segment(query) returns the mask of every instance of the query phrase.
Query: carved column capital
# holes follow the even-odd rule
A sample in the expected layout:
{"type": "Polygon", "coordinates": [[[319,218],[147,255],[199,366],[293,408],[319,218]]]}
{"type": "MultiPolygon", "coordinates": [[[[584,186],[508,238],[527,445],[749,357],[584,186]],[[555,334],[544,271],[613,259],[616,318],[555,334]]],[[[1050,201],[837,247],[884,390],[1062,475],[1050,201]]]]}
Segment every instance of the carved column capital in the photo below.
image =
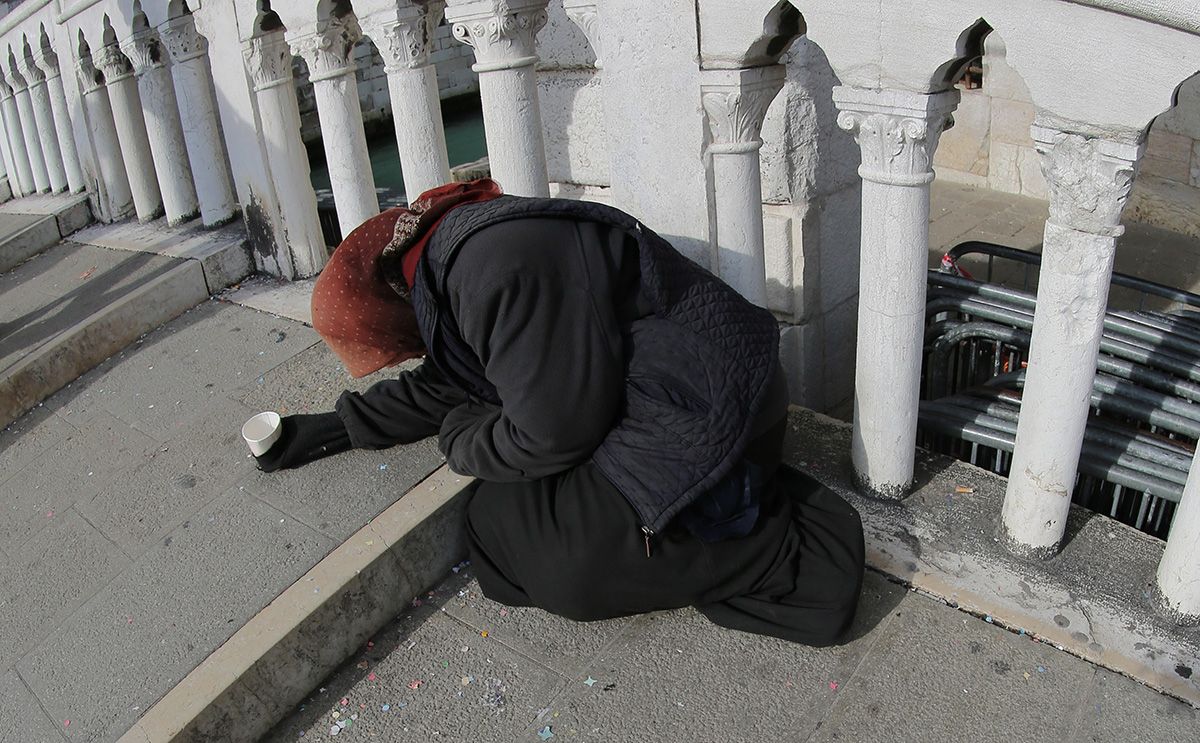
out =
{"type": "Polygon", "coordinates": [[[478,73],[534,65],[538,60],[536,52],[536,34],[547,23],[546,0],[521,3],[471,3],[446,7],[446,19],[452,23],[453,38],[474,48],[476,63],[472,68],[478,73]]]}
{"type": "Polygon", "coordinates": [[[160,39],[157,33],[152,30],[147,29],[137,32],[120,44],[121,51],[129,58],[136,75],[140,77],[150,71],[164,67],[166,56],[160,39]]]}
{"type": "Polygon", "coordinates": [[[22,91],[26,90],[28,86],[16,63],[15,57],[10,57],[10,63],[4,71],[8,85],[12,88],[14,95],[22,91]]]}
{"type": "Polygon", "coordinates": [[[1048,221],[1072,230],[1113,237],[1122,235],[1121,214],[1130,194],[1141,150],[1141,143],[1094,137],[1035,124],[1031,129],[1035,147],[1040,156],[1042,170],[1048,186],[1050,198],[1048,221]]]}
{"type": "Polygon", "coordinates": [[[599,16],[597,0],[564,0],[563,5],[567,15],[584,33],[596,56],[594,67],[602,70],[602,52],[599,35],[599,16]]]}
{"type": "Polygon", "coordinates": [[[292,52],[282,30],[257,35],[244,43],[243,55],[256,92],[284,84],[292,85],[292,52]]]}
{"type": "Polygon", "coordinates": [[[302,57],[308,66],[310,74],[310,81],[315,82],[354,72],[355,68],[352,52],[355,45],[363,35],[357,21],[353,16],[348,15],[340,18],[334,18],[321,24],[313,31],[296,35],[288,35],[288,41],[294,54],[302,57]]]}
{"type": "Polygon", "coordinates": [[[14,91],[6,79],[0,76],[0,101],[5,101],[12,98],[14,94],[14,91]]]}
{"type": "Polygon", "coordinates": [[[47,79],[51,79],[61,74],[58,57],[52,50],[40,47],[33,52],[33,62],[44,72],[47,79]]]}
{"type": "Polygon", "coordinates": [[[702,103],[712,137],[709,153],[728,154],[758,151],[761,146],[761,129],[767,110],[784,83],[786,71],[782,64],[773,66],[736,70],[714,70],[701,72],[701,85],[702,103]]]}
{"type": "Polygon", "coordinates": [[[15,60],[16,66],[21,75],[29,86],[37,85],[44,82],[46,78],[44,71],[37,67],[29,57],[22,57],[15,60]]]}
{"type": "Polygon", "coordinates": [[[891,185],[921,185],[933,181],[932,160],[941,132],[952,123],[951,113],[959,100],[958,90],[922,94],[891,90],[876,91],[839,86],[833,89],[833,101],[840,111],[837,118],[839,127],[853,134],[861,149],[862,161],[858,173],[866,180],[891,185]]]}
{"type": "Polygon", "coordinates": [[[82,89],[84,95],[91,93],[104,88],[105,84],[105,79],[103,73],[95,66],[92,55],[88,54],[81,57],[78,62],[76,70],[78,80],[82,89]]]}
{"type": "Polygon", "coordinates": [[[426,6],[412,5],[405,11],[370,16],[361,20],[364,31],[372,40],[383,58],[385,71],[390,72],[405,69],[414,69],[428,65],[432,41],[437,21],[442,11],[443,3],[435,2],[426,6]]]}
{"type": "Polygon", "coordinates": [[[173,64],[179,64],[194,59],[202,57],[207,53],[207,40],[199,33],[192,15],[183,15],[170,20],[159,26],[159,35],[173,64]]]}
{"type": "Polygon", "coordinates": [[[107,84],[115,83],[133,76],[134,70],[130,61],[115,44],[109,44],[100,47],[92,53],[93,64],[102,73],[107,84]]]}

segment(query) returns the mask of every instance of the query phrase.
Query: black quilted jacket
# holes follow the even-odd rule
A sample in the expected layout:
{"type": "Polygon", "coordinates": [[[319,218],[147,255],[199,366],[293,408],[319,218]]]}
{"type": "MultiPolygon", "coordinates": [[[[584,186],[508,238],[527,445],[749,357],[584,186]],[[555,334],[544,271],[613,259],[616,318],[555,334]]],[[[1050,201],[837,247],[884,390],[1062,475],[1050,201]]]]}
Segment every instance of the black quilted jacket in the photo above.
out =
{"type": "MultiPolygon", "coordinates": [[[[590,457],[637,511],[647,532],[658,531],[685,507],[723,479],[741,459],[769,395],[772,421],[782,416],[787,398],[778,394],[778,329],[772,314],[753,305],[707,271],[682,256],[663,239],[620,210],[589,202],[505,196],[492,201],[459,207],[446,216],[427,247],[417,273],[412,299],[429,355],[439,374],[484,407],[503,408],[504,401],[496,388],[507,380],[488,379],[486,339],[469,343],[460,332],[448,297],[447,278],[463,245],[479,231],[518,218],[549,218],[601,223],[620,232],[636,245],[642,310],[621,322],[619,344],[624,382],[623,399],[614,399],[617,413],[590,457]]],[[[521,316],[522,307],[499,308],[500,315],[521,316]]],[[[529,296],[518,303],[548,301],[546,297],[529,296]]],[[[443,451],[448,449],[447,425],[442,425],[443,451]]],[[[551,386],[553,379],[536,381],[551,386]]]]}

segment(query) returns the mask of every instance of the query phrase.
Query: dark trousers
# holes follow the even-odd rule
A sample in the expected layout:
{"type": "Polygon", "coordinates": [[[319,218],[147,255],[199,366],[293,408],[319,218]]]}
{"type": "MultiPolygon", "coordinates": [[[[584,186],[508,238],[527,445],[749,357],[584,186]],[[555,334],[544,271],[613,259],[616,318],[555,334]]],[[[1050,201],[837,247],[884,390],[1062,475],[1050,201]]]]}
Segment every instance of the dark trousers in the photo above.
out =
{"type": "MultiPolygon", "coordinates": [[[[486,597],[511,606],[535,606],[567,618],[586,621],[693,606],[717,625],[818,646],[835,643],[852,623],[862,583],[864,551],[861,523],[857,512],[833,492],[787,466],[775,467],[754,529],[745,537],[705,543],[680,526],[670,526],[651,540],[649,557],[638,517],[622,495],[590,463],[542,480],[504,483],[476,481],[466,514],[471,563],[486,597]]],[[[763,436],[747,456],[763,461],[763,436]]],[[[778,441],[768,441],[768,457],[778,464],[778,441]]]]}

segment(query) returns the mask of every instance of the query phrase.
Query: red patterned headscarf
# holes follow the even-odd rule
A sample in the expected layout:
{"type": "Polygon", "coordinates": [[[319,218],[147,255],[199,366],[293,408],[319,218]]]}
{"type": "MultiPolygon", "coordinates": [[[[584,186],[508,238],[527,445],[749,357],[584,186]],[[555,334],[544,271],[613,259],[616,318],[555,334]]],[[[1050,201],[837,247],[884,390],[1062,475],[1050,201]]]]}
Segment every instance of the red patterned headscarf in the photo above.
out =
{"type": "Polygon", "coordinates": [[[407,298],[413,284],[417,264],[429,239],[444,216],[455,206],[493,199],[503,194],[499,185],[490,179],[447,184],[424,192],[408,206],[389,209],[366,221],[350,233],[337,248],[315,284],[311,301],[313,327],[343,362],[352,376],[359,377],[425,354],[425,350],[413,309],[407,298]]]}

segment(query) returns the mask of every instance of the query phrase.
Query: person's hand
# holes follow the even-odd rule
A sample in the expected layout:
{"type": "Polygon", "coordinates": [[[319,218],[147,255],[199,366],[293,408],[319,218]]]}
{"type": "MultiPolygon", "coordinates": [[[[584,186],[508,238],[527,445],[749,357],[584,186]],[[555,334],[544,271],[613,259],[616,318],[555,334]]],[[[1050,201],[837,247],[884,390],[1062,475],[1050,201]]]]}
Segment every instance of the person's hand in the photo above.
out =
{"type": "Polygon", "coordinates": [[[281,436],[263,455],[255,457],[257,466],[261,471],[268,472],[297,467],[320,458],[350,449],[350,439],[344,425],[336,413],[285,416],[281,420],[281,436]]]}

